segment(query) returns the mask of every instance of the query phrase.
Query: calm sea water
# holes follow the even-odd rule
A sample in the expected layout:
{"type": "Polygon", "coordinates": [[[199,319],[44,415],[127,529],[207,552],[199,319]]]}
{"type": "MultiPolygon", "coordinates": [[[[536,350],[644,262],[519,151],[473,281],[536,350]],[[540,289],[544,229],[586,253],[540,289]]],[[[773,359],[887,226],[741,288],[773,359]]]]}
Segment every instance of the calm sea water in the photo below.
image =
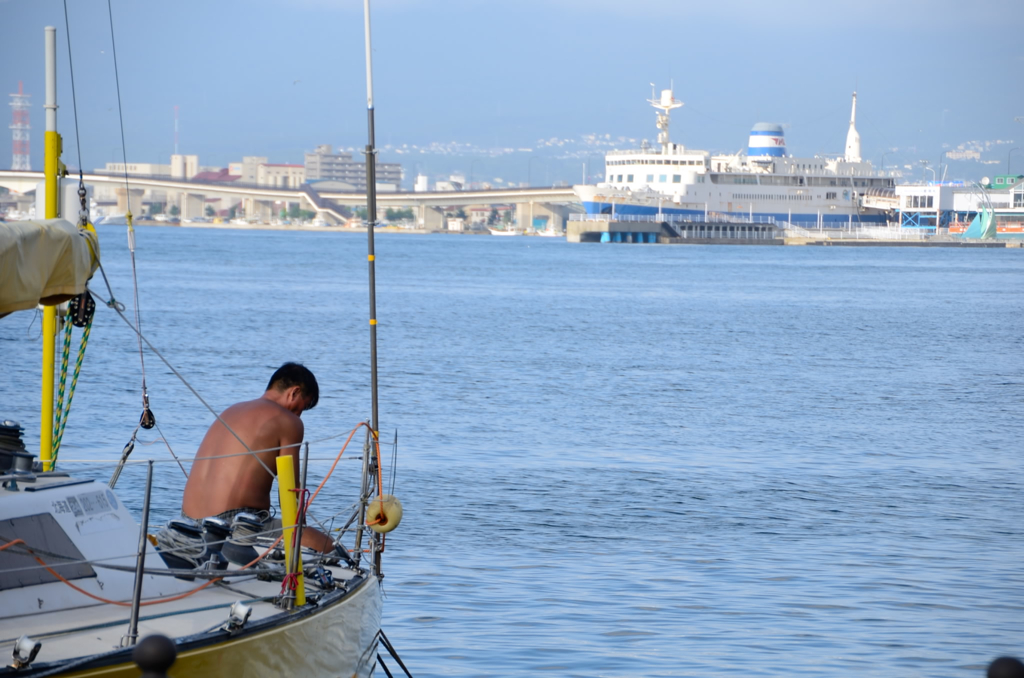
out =
{"type": "MultiPolygon", "coordinates": [[[[979,676],[998,654],[1024,655],[1024,258],[1020,251],[573,245],[547,239],[384,235],[378,236],[381,408],[385,439],[399,431],[396,494],[405,502],[405,521],[387,541],[384,627],[416,676],[685,676],[766,675],[979,676]]],[[[321,378],[321,404],[304,416],[311,441],[347,431],[369,414],[365,240],[358,235],[142,228],[137,233],[143,331],[216,409],[260,394],[271,371],[285,360],[302,360],[321,378]]],[[[67,467],[106,478],[108,468],[72,462],[116,457],[140,415],[140,367],[133,335],[111,311],[100,309],[61,453],[67,467]]],[[[37,441],[38,319],[25,312],[0,320],[0,415],[20,420],[37,441]]],[[[152,353],[146,352],[146,376],[156,417],[175,452],[190,458],[212,417],[152,353]]],[[[116,295],[131,307],[130,267],[122,226],[101,230],[104,258],[116,295]]],[[[184,477],[175,465],[161,463],[156,506],[162,519],[176,512],[184,477]]],[[[144,433],[134,458],[170,459],[156,431],[144,433]]],[[[320,512],[344,501],[358,470],[350,461],[320,512]]],[[[136,466],[121,478],[122,497],[139,505],[142,470],[136,466]]],[[[314,457],[334,457],[340,440],[314,444],[314,457]]]]}

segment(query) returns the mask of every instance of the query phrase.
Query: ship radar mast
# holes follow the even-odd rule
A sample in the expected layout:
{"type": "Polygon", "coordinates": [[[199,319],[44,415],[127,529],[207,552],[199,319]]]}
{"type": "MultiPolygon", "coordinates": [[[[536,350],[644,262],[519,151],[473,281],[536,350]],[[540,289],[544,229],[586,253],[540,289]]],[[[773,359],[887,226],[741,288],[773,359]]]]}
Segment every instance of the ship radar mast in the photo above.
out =
{"type": "Polygon", "coordinates": [[[669,125],[670,111],[683,106],[683,102],[679,101],[674,98],[672,89],[668,89],[662,90],[660,98],[654,98],[653,83],[652,86],[652,98],[647,101],[657,110],[658,143],[662,145],[662,154],[668,154],[670,147],[669,125]]]}
{"type": "Polygon", "coordinates": [[[862,161],[861,154],[861,143],[860,136],[855,126],[856,119],[857,93],[855,91],[852,97],[852,107],[851,118],[845,148],[845,162],[858,163],[862,161]]]}

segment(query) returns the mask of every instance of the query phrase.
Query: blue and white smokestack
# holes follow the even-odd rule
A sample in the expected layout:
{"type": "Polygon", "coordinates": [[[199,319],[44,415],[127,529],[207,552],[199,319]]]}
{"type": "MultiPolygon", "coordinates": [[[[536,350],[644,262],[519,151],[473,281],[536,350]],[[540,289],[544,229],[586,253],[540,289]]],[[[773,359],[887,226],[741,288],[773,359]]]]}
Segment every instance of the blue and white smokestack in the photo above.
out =
{"type": "Polygon", "coordinates": [[[755,157],[785,157],[785,143],[783,129],[781,125],[774,123],[756,123],[751,132],[749,140],[748,156],[755,157]]]}

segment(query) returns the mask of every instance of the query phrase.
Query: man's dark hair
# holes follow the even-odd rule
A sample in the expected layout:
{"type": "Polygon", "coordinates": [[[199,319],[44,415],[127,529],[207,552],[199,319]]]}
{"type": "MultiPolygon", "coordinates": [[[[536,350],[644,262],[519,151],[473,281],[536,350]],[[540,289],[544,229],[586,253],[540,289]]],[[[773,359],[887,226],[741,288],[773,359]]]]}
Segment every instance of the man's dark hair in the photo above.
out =
{"type": "Polygon", "coordinates": [[[309,405],[304,409],[309,410],[316,406],[319,396],[319,387],[315,377],[311,371],[299,363],[287,362],[275,371],[268,384],[267,390],[273,389],[283,391],[295,386],[300,387],[300,391],[305,398],[309,399],[309,405]]]}

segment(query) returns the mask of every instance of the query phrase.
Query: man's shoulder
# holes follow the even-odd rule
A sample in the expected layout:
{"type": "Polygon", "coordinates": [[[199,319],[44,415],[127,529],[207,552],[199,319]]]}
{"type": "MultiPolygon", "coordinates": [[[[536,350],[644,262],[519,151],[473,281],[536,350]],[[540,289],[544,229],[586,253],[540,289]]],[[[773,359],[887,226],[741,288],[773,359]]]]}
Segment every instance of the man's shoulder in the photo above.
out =
{"type": "Polygon", "coordinates": [[[300,417],[279,404],[270,400],[263,398],[251,401],[252,405],[251,413],[277,428],[281,430],[296,430],[300,432],[303,430],[303,424],[300,417]]]}
{"type": "Polygon", "coordinates": [[[233,405],[224,412],[222,416],[245,427],[261,431],[263,435],[283,436],[291,438],[297,436],[301,438],[304,433],[304,426],[301,418],[279,404],[263,397],[233,405]]]}
{"type": "Polygon", "coordinates": [[[267,399],[261,398],[240,402],[233,405],[228,408],[224,413],[230,413],[235,412],[242,413],[257,414],[265,416],[272,416],[284,413],[291,414],[281,406],[267,399]]]}

